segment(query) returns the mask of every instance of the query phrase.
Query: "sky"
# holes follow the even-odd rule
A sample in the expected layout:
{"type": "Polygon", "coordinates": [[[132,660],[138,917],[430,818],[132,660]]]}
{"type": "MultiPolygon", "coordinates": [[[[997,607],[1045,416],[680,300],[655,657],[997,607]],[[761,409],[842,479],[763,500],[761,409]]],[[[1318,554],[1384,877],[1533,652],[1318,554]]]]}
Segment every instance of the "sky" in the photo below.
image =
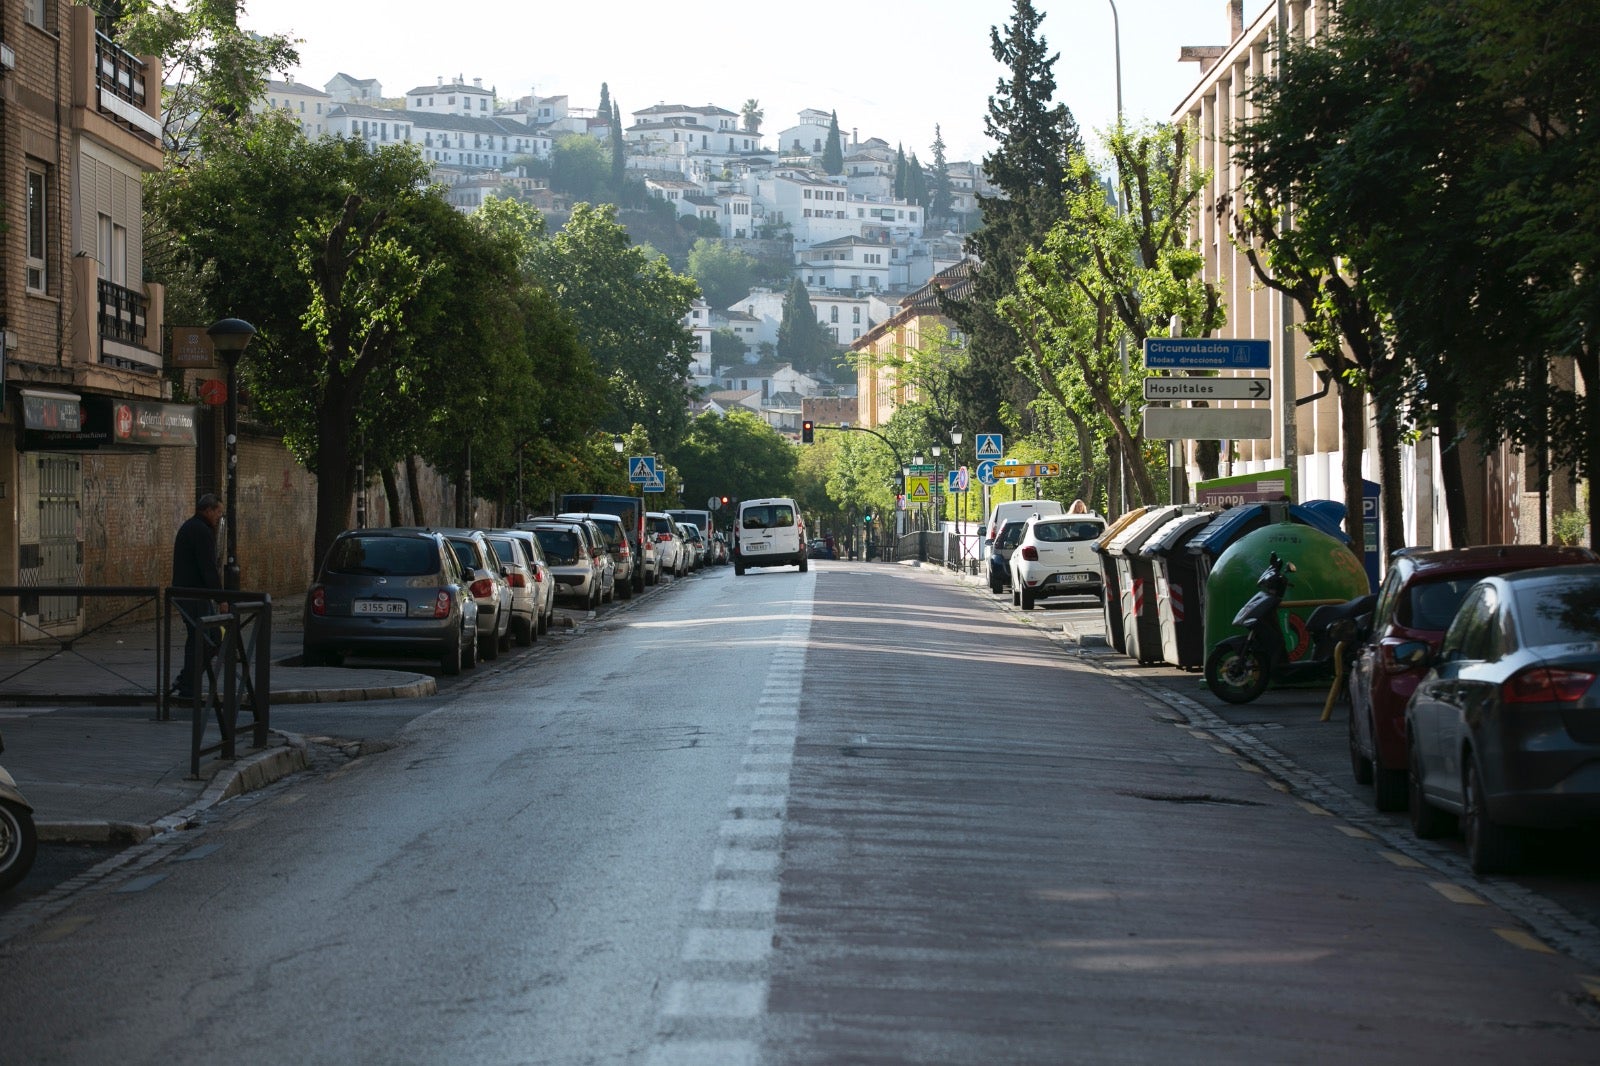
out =
{"type": "MultiPolygon", "coordinates": [[[[654,104],[715,105],[738,113],[747,99],[759,100],[769,148],[805,107],[836,112],[845,139],[879,137],[930,163],[936,124],[941,128],[948,161],[978,160],[993,147],[982,130],[988,101],[1006,70],[992,58],[989,31],[1010,21],[1014,0],[813,0],[685,5],[652,0],[474,0],[455,17],[435,0],[242,0],[241,28],[295,37],[301,58],[293,79],[320,88],[337,73],[379,80],[384,96],[394,98],[417,86],[478,78],[506,101],[527,95],[568,96],[570,106],[594,108],[604,81],[625,114],[654,104]]],[[[1198,64],[1177,62],[1181,46],[1229,43],[1226,0],[1121,0],[1114,5],[1119,19],[1123,109],[1129,121],[1167,119],[1201,77],[1198,64]]],[[[1116,116],[1118,53],[1111,0],[1033,0],[1046,44],[1056,54],[1057,100],[1070,107],[1092,150],[1116,116]]],[[[1243,0],[1247,25],[1274,0],[1243,0]]]]}

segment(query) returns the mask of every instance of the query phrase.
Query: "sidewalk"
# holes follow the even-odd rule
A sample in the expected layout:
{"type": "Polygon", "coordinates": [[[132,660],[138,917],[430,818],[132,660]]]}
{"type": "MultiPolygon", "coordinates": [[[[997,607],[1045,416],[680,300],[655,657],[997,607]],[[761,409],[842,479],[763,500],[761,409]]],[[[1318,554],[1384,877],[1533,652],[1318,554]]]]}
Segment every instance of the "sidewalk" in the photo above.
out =
{"type": "MultiPolygon", "coordinates": [[[[167,721],[156,721],[156,650],[160,632],[153,622],[105,629],[74,640],[66,651],[56,642],[0,648],[0,733],[6,748],[0,759],[34,809],[41,840],[135,841],[183,826],[201,811],[232,796],[270,783],[307,766],[303,740],[275,731],[264,749],[250,749],[249,714],[242,712],[237,760],[202,757],[199,777],[191,777],[191,705],[171,702],[167,721]]],[[[299,613],[291,608],[274,617],[271,648],[271,705],[421,697],[437,692],[433,676],[397,669],[306,668],[295,665],[302,646],[299,613]]],[[[208,713],[204,747],[221,742],[215,718],[208,713]]],[[[181,656],[181,630],[175,651],[181,656]]]]}

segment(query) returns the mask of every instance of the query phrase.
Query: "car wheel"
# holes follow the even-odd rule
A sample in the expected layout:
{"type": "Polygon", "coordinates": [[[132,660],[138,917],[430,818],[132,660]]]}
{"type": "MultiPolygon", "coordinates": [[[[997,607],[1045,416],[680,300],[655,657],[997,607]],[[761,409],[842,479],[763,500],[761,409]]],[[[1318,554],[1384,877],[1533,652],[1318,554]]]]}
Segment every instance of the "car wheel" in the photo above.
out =
{"type": "Polygon", "coordinates": [[[804,557],[802,557],[799,562],[798,566],[799,572],[804,573],[808,571],[808,560],[804,557]]]}
{"type": "Polygon", "coordinates": [[[1469,755],[1463,762],[1463,812],[1461,826],[1470,865],[1474,873],[1481,875],[1513,872],[1520,863],[1522,850],[1522,835],[1517,829],[1496,824],[1490,816],[1480,774],[1475,759],[1469,755]]]}
{"type": "Polygon", "coordinates": [[[34,864],[37,852],[38,836],[36,824],[30,812],[23,806],[7,801],[0,801],[0,892],[4,892],[19,883],[34,864]]]}
{"type": "Polygon", "coordinates": [[[497,654],[511,651],[513,636],[510,623],[505,631],[498,639],[497,644],[497,654]]]}
{"type": "Polygon", "coordinates": [[[513,625],[516,644],[522,647],[532,646],[536,637],[537,625],[532,617],[525,620],[521,619],[514,619],[513,625]]]}
{"type": "Polygon", "coordinates": [[[460,674],[463,668],[463,651],[462,642],[458,639],[457,643],[449,647],[441,656],[441,672],[447,676],[456,676],[460,674]]]}
{"type": "Polygon", "coordinates": [[[631,579],[624,582],[620,587],[621,597],[625,600],[630,600],[635,592],[631,579]]]}
{"type": "Polygon", "coordinates": [[[1036,601],[1035,593],[1024,586],[1018,593],[1018,603],[1023,610],[1034,610],[1036,601]]]}
{"type": "Polygon", "coordinates": [[[483,661],[492,661],[498,657],[498,637],[492,632],[486,636],[480,636],[477,642],[478,658],[483,661]]]}
{"type": "Polygon", "coordinates": [[[1444,834],[1450,827],[1450,815],[1429,803],[1423,791],[1423,778],[1420,755],[1412,745],[1408,759],[1410,770],[1408,777],[1408,815],[1415,835],[1420,839],[1434,839],[1444,834]]]}
{"type": "Polygon", "coordinates": [[[1373,783],[1374,763],[1361,752],[1353,703],[1347,717],[1348,731],[1348,745],[1352,774],[1356,783],[1364,785],[1373,783]]]}
{"type": "Polygon", "coordinates": [[[1003,590],[1003,585],[998,578],[991,576],[989,579],[989,587],[992,594],[1000,594],[1003,590]]]}
{"type": "Polygon", "coordinates": [[[463,658],[463,669],[471,669],[477,667],[479,660],[479,645],[475,633],[461,641],[461,651],[463,658]]]}
{"type": "Polygon", "coordinates": [[[743,576],[745,572],[744,564],[735,562],[734,567],[735,576],[743,576]]]}
{"type": "Polygon", "coordinates": [[[1249,703],[1266,691],[1270,679],[1267,660],[1255,646],[1242,638],[1229,638],[1217,646],[1205,663],[1205,677],[1208,688],[1220,699],[1233,704],[1249,703]]]}
{"type": "Polygon", "coordinates": [[[1012,591],[1012,605],[1015,607],[1021,607],[1021,599],[1019,590],[1017,585],[1013,584],[1012,591]]]}
{"type": "Polygon", "coordinates": [[[1386,812],[1396,812],[1406,810],[1409,802],[1409,773],[1405,770],[1387,768],[1372,762],[1372,781],[1374,789],[1374,802],[1376,810],[1386,812]]]}

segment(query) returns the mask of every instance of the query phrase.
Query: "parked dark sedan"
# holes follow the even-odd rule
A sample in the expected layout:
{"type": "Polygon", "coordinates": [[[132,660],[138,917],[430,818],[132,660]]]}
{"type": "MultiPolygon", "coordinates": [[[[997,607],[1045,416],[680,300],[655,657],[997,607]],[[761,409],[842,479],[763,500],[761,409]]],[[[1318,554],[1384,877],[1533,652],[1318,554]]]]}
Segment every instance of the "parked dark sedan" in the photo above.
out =
{"type": "Polygon", "coordinates": [[[1600,564],[1530,570],[1483,579],[1470,588],[1429,669],[1410,699],[1405,718],[1410,757],[1410,817],[1418,837],[1437,836],[1448,827],[1450,814],[1458,816],[1472,869],[1479,874],[1512,870],[1520,861],[1523,828],[1562,828],[1600,820],[1600,638],[1600,564]]]}
{"type": "Polygon", "coordinates": [[[1378,593],[1370,635],[1353,660],[1350,685],[1349,741],[1353,776],[1359,784],[1373,784],[1375,806],[1385,812],[1407,808],[1407,754],[1403,723],[1406,704],[1469,588],[1484,577],[1539,567],[1600,562],[1600,557],[1585,548],[1538,545],[1501,545],[1430,551],[1409,550],[1395,555],[1378,593]]]}
{"type": "Polygon", "coordinates": [[[339,665],[347,654],[438,657],[444,673],[452,675],[477,663],[478,609],[455,552],[440,533],[423,530],[369,529],[343,532],[334,541],[304,602],[302,662],[307,665],[339,665]]]}

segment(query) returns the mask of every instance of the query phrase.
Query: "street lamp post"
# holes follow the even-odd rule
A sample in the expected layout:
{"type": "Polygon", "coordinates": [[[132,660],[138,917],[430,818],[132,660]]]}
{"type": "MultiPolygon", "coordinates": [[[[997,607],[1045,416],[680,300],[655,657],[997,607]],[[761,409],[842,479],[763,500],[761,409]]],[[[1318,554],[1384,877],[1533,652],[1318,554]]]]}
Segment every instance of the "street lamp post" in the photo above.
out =
{"type": "MultiPolygon", "coordinates": [[[[958,554],[961,565],[960,569],[966,570],[967,552],[964,531],[965,490],[961,488],[958,480],[956,499],[957,504],[956,515],[958,554]]],[[[950,431],[950,438],[954,452],[952,463],[953,468],[959,466],[960,450],[964,434],[960,426],[953,426],[950,431]]]]}
{"type": "Polygon", "coordinates": [[[227,370],[224,436],[225,456],[226,560],[223,572],[224,590],[240,590],[241,573],[237,555],[237,448],[238,426],[237,369],[240,356],[256,333],[255,327],[242,319],[226,318],[214,322],[207,330],[215,349],[223,358],[227,370]]]}
{"type": "Polygon", "coordinates": [[[940,464],[940,457],[943,449],[939,443],[933,443],[930,449],[934,468],[934,473],[930,488],[930,502],[932,506],[932,520],[930,528],[935,531],[941,533],[941,546],[942,544],[942,497],[943,481],[940,464]]]}

